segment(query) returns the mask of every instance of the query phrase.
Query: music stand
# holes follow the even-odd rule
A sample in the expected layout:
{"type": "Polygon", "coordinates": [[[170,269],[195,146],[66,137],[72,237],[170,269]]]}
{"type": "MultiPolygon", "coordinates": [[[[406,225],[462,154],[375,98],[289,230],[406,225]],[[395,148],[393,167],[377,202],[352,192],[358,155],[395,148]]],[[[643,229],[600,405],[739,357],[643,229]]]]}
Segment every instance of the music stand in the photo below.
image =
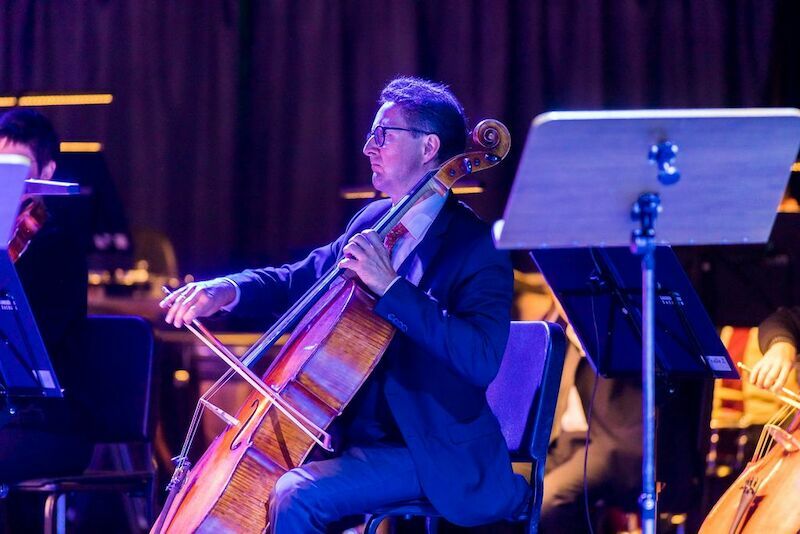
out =
{"type": "Polygon", "coordinates": [[[28,186],[25,179],[31,162],[22,156],[0,154],[0,241],[0,398],[4,398],[7,404],[6,411],[10,416],[15,413],[12,397],[63,397],[62,391],[13,264],[7,252],[7,243],[15,224],[20,197],[28,186]]]}
{"type": "MultiPolygon", "coordinates": [[[[654,453],[655,425],[655,252],[657,244],[689,245],[755,243],[766,241],[800,142],[800,109],[645,110],[614,112],[559,112],[542,114],[533,121],[503,219],[494,226],[497,248],[547,249],[629,246],[634,254],[641,256],[641,340],[643,395],[643,489],[640,501],[644,533],[655,533],[656,507],[654,453]],[[656,235],[655,222],[663,205],[665,210],[656,235]]],[[[542,271],[547,281],[554,277],[553,266],[542,271]]],[[[669,363],[672,355],[663,351],[661,359],[669,363]]],[[[582,339],[583,347],[593,347],[592,340],[582,339]]],[[[599,281],[585,280],[587,289],[599,281]]],[[[561,271],[571,266],[559,265],[561,271]]]]}

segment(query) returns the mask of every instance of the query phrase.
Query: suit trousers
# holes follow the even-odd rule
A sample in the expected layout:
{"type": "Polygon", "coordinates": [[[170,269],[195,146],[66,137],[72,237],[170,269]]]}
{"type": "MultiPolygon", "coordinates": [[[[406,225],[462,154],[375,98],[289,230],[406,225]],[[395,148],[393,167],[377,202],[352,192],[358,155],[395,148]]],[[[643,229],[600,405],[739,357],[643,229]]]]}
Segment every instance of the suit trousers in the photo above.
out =
{"type": "Polygon", "coordinates": [[[423,497],[423,492],[409,450],[402,446],[376,445],[367,447],[353,447],[346,450],[341,457],[327,460],[314,461],[289,471],[278,480],[271,496],[269,510],[270,530],[273,534],[324,533],[327,525],[349,516],[369,513],[382,506],[423,497]]]}

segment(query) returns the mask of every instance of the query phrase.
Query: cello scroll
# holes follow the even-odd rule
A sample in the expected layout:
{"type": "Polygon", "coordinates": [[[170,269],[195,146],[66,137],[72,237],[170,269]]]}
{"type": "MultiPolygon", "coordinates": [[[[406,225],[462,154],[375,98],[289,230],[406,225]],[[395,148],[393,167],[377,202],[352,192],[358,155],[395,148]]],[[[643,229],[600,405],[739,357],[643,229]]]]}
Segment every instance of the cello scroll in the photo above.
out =
{"type": "Polygon", "coordinates": [[[475,148],[452,158],[444,163],[434,177],[446,188],[450,189],[457,180],[466,175],[492,167],[505,158],[510,150],[511,141],[510,134],[506,126],[498,120],[492,119],[484,119],[475,126],[470,136],[475,148]]]}

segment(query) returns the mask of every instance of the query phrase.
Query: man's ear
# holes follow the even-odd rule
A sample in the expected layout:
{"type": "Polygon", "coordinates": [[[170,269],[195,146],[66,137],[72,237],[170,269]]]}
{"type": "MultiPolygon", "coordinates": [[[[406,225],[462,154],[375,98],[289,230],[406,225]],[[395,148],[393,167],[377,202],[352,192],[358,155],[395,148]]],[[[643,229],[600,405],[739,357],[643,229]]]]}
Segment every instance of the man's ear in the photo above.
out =
{"type": "Polygon", "coordinates": [[[43,167],[40,173],[39,179],[44,180],[48,180],[52,179],[56,169],[56,165],[55,161],[50,161],[43,167]]]}
{"type": "Polygon", "coordinates": [[[437,159],[441,143],[439,136],[435,134],[427,134],[423,146],[423,163],[426,164],[437,159]]]}

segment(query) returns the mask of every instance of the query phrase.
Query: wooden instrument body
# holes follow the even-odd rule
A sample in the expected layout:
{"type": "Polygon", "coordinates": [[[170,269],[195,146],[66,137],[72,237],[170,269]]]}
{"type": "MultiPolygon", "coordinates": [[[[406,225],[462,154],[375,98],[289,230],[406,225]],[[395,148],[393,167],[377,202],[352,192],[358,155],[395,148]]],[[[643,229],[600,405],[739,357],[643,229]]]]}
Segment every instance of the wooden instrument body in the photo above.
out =
{"type": "Polygon", "coordinates": [[[34,198],[27,203],[17,216],[12,234],[9,239],[7,249],[12,262],[15,263],[18,259],[25,251],[33,238],[44,225],[48,217],[47,211],[43,201],[39,198],[34,198]]]}
{"type": "MultiPolygon", "coordinates": [[[[780,443],[776,443],[760,460],[750,463],[732,485],[717,502],[708,515],[699,530],[700,534],[754,534],[758,533],[781,534],[796,534],[800,529],[800,450],[789,450],[780,443]],[[755,495],[751,503],[740,511],[743,493],[748,482],[755,488],[755,495]],[[737,515],[742,515],[741,520],[737,520],[737,515]]],[[[800,440],[800,429],[795,429],[792,435],[795,440],[800,440]]]]}
{"type": "MultiPolygon", "coordinates": [[[[259,394],[253,391],[235,416],[241,422],[238,427],[229,426],[215,440],[188,475],[185,483],[175,500],[176,505],[165,511],[163,532],[262,532],[267,525],[269,495],[279,477],[289,470],[302,464],[316,444],[259,394]]],[[[332,287],[297,328],[287,343],[262,377],[263,381],[320,428],[325,429],[343,410],[378,363],[394,335],[394,327],[372,312],[376,299],[354,281],[350,280],[332,287]]]]}

